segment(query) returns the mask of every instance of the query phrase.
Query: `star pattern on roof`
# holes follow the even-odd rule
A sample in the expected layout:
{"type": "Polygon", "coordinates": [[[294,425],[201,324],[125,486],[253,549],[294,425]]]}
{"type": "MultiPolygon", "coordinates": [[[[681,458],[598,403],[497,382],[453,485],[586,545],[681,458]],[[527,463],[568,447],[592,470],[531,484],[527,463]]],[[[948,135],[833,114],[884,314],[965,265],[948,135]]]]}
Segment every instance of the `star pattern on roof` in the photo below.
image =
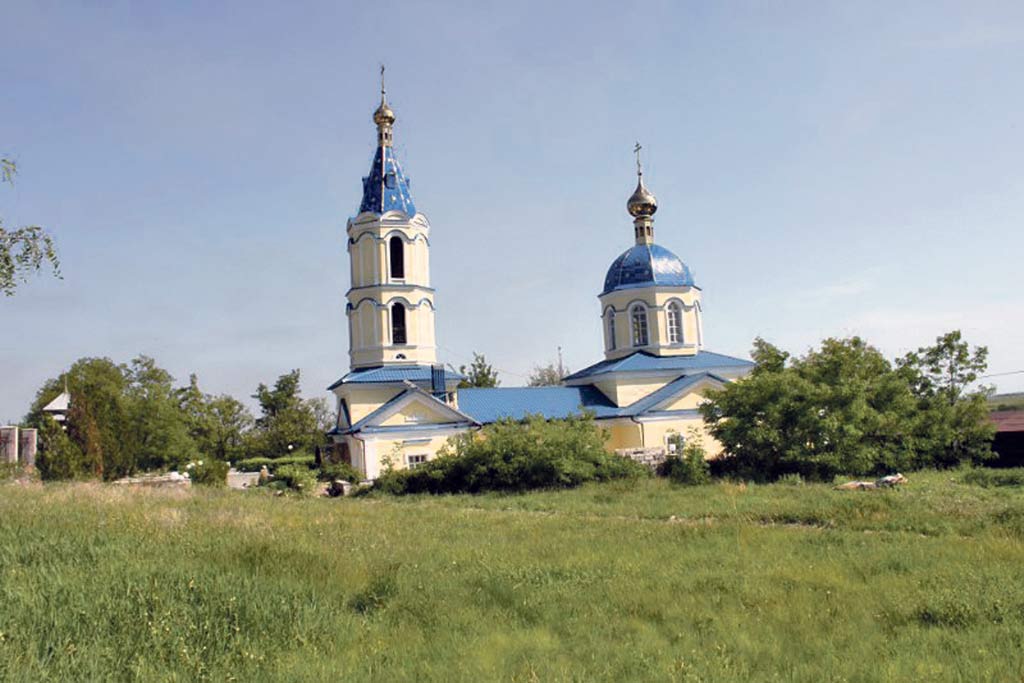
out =
{"type": "Polygon", "coordinates": [[[359,211],[360,213],[369,212],[380,214],[393,210],[400,211],[411,217],[417,213],[409,188],[410,182],[403,172],[392,147],[382,145],[377,148],[369,175],[363,178],[363,195],[359,211]]]}

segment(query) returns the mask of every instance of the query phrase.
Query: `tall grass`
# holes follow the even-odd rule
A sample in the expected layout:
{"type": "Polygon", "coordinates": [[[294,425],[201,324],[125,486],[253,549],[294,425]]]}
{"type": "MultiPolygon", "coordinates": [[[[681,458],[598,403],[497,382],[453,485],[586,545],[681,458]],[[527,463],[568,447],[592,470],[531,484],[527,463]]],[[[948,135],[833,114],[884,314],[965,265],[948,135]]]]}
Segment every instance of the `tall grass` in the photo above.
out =
{"type": "Polygon", "coordinates": [[[949,472],[914,476],[905,491],[839,492],[824,486],[757,486],[725,484],[680,488],[655,480],[588,485],[580,489],[512,495],[413,497],[398,499],[331,500],[272,497],[259,492],[126,490],[87,484],[0,488],[0,678],[7,680],[509,680],[796,681],[1019,680],[1024,672],[1024,492],[1013,486],[979,487],[949,472]]]}

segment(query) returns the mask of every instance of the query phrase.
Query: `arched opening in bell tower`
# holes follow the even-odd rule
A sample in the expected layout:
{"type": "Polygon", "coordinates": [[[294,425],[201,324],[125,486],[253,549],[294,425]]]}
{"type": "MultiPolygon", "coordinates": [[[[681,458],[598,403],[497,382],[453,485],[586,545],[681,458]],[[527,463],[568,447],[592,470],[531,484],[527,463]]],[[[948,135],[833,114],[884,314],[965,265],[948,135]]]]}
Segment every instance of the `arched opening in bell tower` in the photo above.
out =
{"type": "Polygon", "coordinates": [[[394,279],[405,279],[404,243],[400,236],[392,236],[389,241],[390,278],[394,279]]]}
{"type": "Polygon", "coordinates": [[[404,305],[400,303],[394,303],[391,308],[391,320],[392,344],[397,345],[403,345],[408,343],[406,320],[406,310],[404,305]]]}

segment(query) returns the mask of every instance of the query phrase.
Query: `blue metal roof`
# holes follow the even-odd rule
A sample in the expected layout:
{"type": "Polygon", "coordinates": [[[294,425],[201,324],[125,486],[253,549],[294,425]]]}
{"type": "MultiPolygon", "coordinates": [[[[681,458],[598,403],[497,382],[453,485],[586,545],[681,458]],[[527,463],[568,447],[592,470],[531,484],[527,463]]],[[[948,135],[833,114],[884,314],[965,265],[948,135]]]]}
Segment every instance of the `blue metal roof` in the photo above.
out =
{"type": "Polygon", "coordinates": [[[604,360],[570,375],[564,379],[568,381],[614,372],[647,371],[677,371],[681,374],[713,368],[735,367],[740,368],[752,367],[754,362],[708,351],[701,351],[694,355],[684,356],[656,356],[643,351],[638,351],[628,356],[614,360],[604,360]]]}
{"type": "Polygon", "coordinates": [[[607,272],[602,294],[618,290],[656,285],[667,286],[694,286],[694,280],[690,269],[672,252],[656,244],[636,245],[623,253],[614,261],[607,272]]]}
{"type": "Polygon", "coordinates": [[[582,409],[602,410],[617,409],[600,391],[593,387],[553,387],[465,388],[458,391],[459,409],[480,423],[490,423],[506,418],[520,420],[529,415],[539,414],[548,419],[557,419],[580,413],[582,409]]]}
{"type": "MultiPolygon", "coordinates": [[[[563,419],[586,410],[593,412],[597,419],[638,416],[649,412],[656,406],[701,380],[710,379],[723,383],[728,380],[706,372],[678,377],[661,388],[628,406],[618,407],[594,386],[561,387],[479,388],[469,388],[458,390],[459,410],[479,422],[485,424],[508,418],[520,421],[530,415],[540,415],[547,419],[563,419]]],[[[688,411],[656,411],[660,414],[670,414],[688,411]]]]}
{"type": "MultiPolygon", "coordinates": [[[[342,384],[351,383],[397,383],[407,381],[425,383],[430,384],[432,367],[428,365],[411,365],[393,365],[353,370],[331,385],[326,389],[331,390],[342,384]]],[[[463,380],[464,376],[449,369],[444,369],[445,383],[463,380]]]]}
{"type": "Polygon", "coordinates": [[[369,175],[363,179],[363,195],[359,212],[372,212],[380,215],[391,210],[401,211],[410,216],[415,215],[416,211],[409,188],[410,182],[403,173],[392,148],[388,146],[378,146],[369,175]]]}

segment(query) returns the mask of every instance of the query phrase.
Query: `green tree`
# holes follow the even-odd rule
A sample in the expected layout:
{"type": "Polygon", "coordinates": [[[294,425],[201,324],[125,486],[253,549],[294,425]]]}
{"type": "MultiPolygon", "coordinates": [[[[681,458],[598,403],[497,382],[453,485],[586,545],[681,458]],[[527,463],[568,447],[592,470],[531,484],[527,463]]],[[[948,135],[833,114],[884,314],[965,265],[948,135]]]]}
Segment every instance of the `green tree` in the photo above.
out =
{"type": "Polygon", "coordinates": [[[555,363],[550,363],[545,366],[535,366],[528,379],[528,386],[534,387],[545,386],[556,386],[561,385],[562,375],[558,367],[555,363]]]}
{"type": "MultiPolygon", "coordinates": [[[[25,420],[27,425],[40,429],[41,439],[49,418],[41,409],[65,390],[66,386],[71,397],[71,405],[64,424],[67,434],[76,451],[57,449],[49,454],[49,469],[53,477],[70,477],[103,476],[109,468],[117,470],[123,454],[121,437],[126,417],[123,395],[126,384],[124,366],[118,365],[107,358],[82,358],[75,362],[67,372],[46,381],[38,391],[25,420]],[[65,455],[69,458],[65,464],[56,460],[65,455]]],[[[47,446],[41,443],[40,451],[46,450],[47,446]]]]}
{"type": "MultiPolygon", "coordinates": [[[[9,297],[15,293],[18,283],[27,281],[28,275],[40,271],[45,264],[49,264],[56,276],[60,277],[59,259],[51,236],[38,226],[27,226],[12,230],[5,229],[0,219],[0,289],[9,297]]],[[[14,161],[0,157],[0,182],[12,184],[18,168],[14,161]]]]}
{"type": "Polygon", "coordinates": [[[884,472],[929,464],[931,454],[922,451],[916,438],[918,413],[914,395],[906,381],[878,351],[856,336],[849,339],[828,339],[805,356],[788,362],[784,353],[760,339],[755,344],[754,357],[758,364],[749,377],[708,394],[709,402],[700,408],[711,433],[723,444],[726,453],[717,467],[753,479],[772,479],[794,472],[806,478],[828,480],[838,473],[863,474],[884,472]]]}
{"type": "Polygon", "coordinates": [[[155,360],[145,355],[141,355],[132,360],[126,372],[127,384],[125,394],[128,417],[128,428],[122,436],[130,451],[124,462],[123,473],[127,474],[139,469],[145,470],[178,467],[197,457],[198,451],[195,442],[189,432],[189,421],[178,400],[178,393],[173,386],[174,379],[167,371],[157,366],[155,360]]]}
{"type": "Polygon", "coordinates": [[[244,445],[246,432],[252,428],[254,421],[248,409],[239,401],[228,395],[214,396],[201,392],[196,375],[192,373],[188,387],[180,388],[177,393],[180,406],[185,416],[189,433],[201,455],[207,458],[228,461],[244,456],[244,445]]]}
{"type": "Polygon", "coordinates": [[[112,480],[141,470],[177,467],[201,454],[220,459],[238,453],[244,431],[251,423],[251,417],[239,402],[229,397],[210,397],[202,394],[193,375],[187,388],[175,389],[173,376],[145,355],[133,359],[129,365],[117,364],[106,358],[84,358],[76,361],[66,373],[45,382],[37,394],[25,421],[44,432],[52,421],[41,409],[67,387],[70,394],[70,406],[66,421],[68,445],[51,430],[41,441],[50,441],[54,445],[41,444],[40,456],[46,459],[46,477],[53,478],[97,476],[112,480]]]}
{"type": "Polygon", "coordinates": [[[92,470],[86,462],[81,448],[69,438],[63,427],[48,415],[42,415],[37,423],[38,427],[38,451],[35,465],[44,480],[72,479],[92,475],[92,470]]]}
{"type": "Polygon", "coordinates": [[[971,349],[959,330],[954,330],[936,338],[935,344],[907,354],[896,362],[900,371],[910,384],[918,401],[921,416],[918,432],[922,440],[929,442],[939,465],[951,466],[967,461],[979,462],[992,457],[991,444],[996,429],[989,419],[988,398],[993,390],[984,386],[969,389],[987,369],[988,348],[983,346],[971,349]]]}
{"type": "Polygon", "coordinates": [[[247,447],[251,455],[274,458],[302,452],[312,452],[316,446],[325,444],[325,436],[318,423],[318,407],[314,401],[305,401],[300,396],[300,370],[294,370],[280,376],[272,388],[261,382],[253,396],[259,403],[261,412],[249,437],[247,447]]]}
{"type": "Polygon", "coordinates": [[[770,372],[779,372],[783,370],[791,354],[782,350],[761,338],[761,336],[754,339],[751,355],[755,363],[754,373],[758,374],[770,372]]]}
{"type": "Polygon", "coordinates": [[[465,375],[466,379],[462,380],[458,388],[478,387],[491,388],[496,387],[501,383],[498,379],[498,374],[491,365],[487,363],[484,354],[473,353],[474,358],[472,363],[468,368],[464,365],[460,366],[459,373],[465,375]]]}

